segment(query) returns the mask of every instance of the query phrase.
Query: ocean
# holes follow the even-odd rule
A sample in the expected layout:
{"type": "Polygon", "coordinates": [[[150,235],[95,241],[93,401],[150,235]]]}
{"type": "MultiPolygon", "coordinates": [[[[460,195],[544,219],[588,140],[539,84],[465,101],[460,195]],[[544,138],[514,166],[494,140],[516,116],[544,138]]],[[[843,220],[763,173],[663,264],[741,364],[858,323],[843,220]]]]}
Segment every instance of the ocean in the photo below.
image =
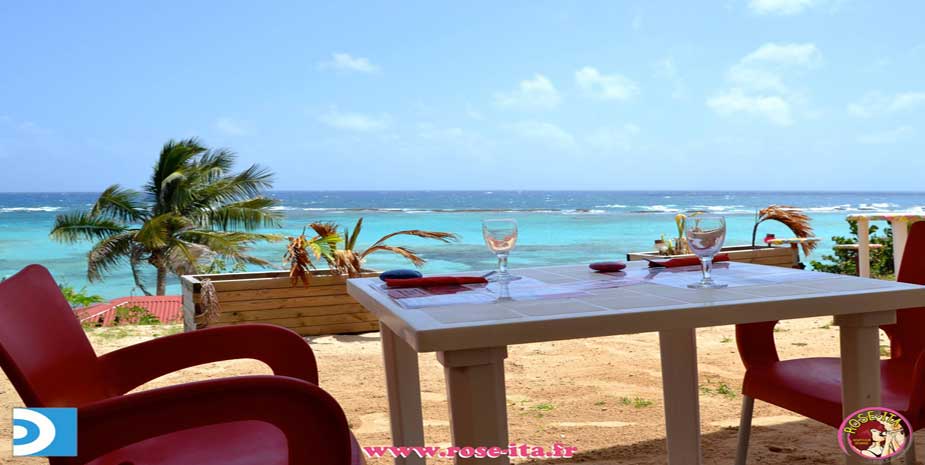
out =
{"type": "MultiPolygon", "coordinates": [[[[680,211],[706,210],[727,216],[727,245],[749,244],[755,211],[771,204],[793,205],[804,209],[812,218],[816,235],[824,240],[811,259],[830,252],[833,235],[849,235],[845,215],[858,212],[895,211],[925,211],[925,193],[746,192],[498,191],[371,191],[353,192],[273,191],[270,195],[280,200],[285,217],[281,228],[265,231],[296,236],[309,221],[332,221],[351,227],[360,216],[365,220],[359,243],[368,245],[386,233],[404,229],[421,229],[453,232],[462,236],[459,243],[445,244],[413,238],[401,238],[392,243],[412,247],[429,261],[421,270],[426,273],[465,271],[495,267],[495,260],[482,241],[480,221],[484,218],[505,217],[517,219],[521,236],[510,259],[511,267],[587,263],[598,260],[624,259],[627,252],[650,250],[655,239],[677,235],[673,215],[680,211]]],[[[49,268],[58,281],[110,298],[140,293],[134,286],[127,265],[99,282],[87,283],[85,259],[90,243],[63,244],[52,241],[48,234],[57,214],[88,207],[95,201],[96,193],[0,193],[0,277],[9,276],[30,263],[39,263],[49,268]]],[[[251,253],[282,267],[285,242],[259,244],[251,253]]],[[[376,253],[368,258],[368,267],[381,270],[410,267],[397,256],[376,253]]],[[[768,221],[759,229],[759,239],[769,232],[789,238],[788,229],[768,221]]],[[[168,293],[179,293],[178,279],[171,278],[168,293]]]]}

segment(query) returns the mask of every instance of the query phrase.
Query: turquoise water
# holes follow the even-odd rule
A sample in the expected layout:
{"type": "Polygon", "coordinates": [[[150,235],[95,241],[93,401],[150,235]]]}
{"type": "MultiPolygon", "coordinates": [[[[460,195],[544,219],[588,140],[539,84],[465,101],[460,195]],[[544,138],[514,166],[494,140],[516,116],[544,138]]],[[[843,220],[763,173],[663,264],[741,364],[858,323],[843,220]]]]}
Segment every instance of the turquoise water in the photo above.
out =
{"type": "MultiPolygon", "coordinates": [[[[442,244],[410,237],[392,243],[409,246],[429,260],[422,270],[426,273],[461,271],[494,267],[494,259],[482,242],[479,220],[490,217],[512,217],[519,222],[520,238],[511,259],[512,267],[574,263],[623,258],[628,251],[651,250],[653,241],[662,235],[675,236],[674,213],[694,209],[706,209],[727,215],[729,245],[749,243],[755,210],[774,203],[800,206],[811,215],[817,235],[825,239],[816,256],[831,248],[830,236],[848,234],[845,216],[852,212],[925,211],[925,193],[872,193],[664,192],[441,192],[278,192],[271,193],[283,203],[279,209],[286,213],[282,228],[268,232],[295,235],[310,221],[334,221],[351,227],[358,217],[365,218],[360,244],[369,244],[385,234],[400,229],[424,229],[454,232],[462,236],[460,243],[442,244]]],[[[111,298],[137,293],[127,267],[92,285],[86,281],[85,256],[91,244],[62,245],[47,238],[56,214],[85,208],[95,200],[95,193],[0,193],[0,277],[10,275],[30,263],[40,263],[49,268],[58,280],[111,298]]],[[[282,266],[284,242],[257,245],[253,254],[282,266]]],[[[382,270],[409,266],[398,257],[384,254],[371,256],[367,266],[382,270]]],[[[783,238],[791,234],[779,224],[764,223],[758,234],[774,233],[783,238]]],[[[167,291],[178,294],[179,286],[174,278],[167,291]]]]}

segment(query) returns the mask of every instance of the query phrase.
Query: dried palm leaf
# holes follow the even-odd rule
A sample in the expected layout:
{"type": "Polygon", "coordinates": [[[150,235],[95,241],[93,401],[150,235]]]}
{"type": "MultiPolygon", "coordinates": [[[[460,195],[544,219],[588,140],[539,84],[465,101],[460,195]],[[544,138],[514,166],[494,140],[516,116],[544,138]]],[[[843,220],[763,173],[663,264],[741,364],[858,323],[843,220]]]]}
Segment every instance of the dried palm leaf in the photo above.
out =
{"type": "Polygon", "coordinates": [[[200,305],[202,309],[202,313],[196,317],[196,328],[200,329],[208,327],[211,323],[221,312],[221,308],[215,287],[210,279],[203,279],[201,283],[200,294],[200,305]]]}
{"type": "Polygon", "coordinates": [[[435,239],[447,243],[453,242],[458,240],[459,236],[453,233],[418,230],[404,230],[385,235],[372,245],[371,247],[379,246],[390,238],[400,235],[407,235],[419,237],[427,239],[435,239]]]}
{"type": "Polygon", "coordinates": [[[309,248],[308,245],[309,241],[304,234],[294,237],[288,237],[289,242],[284,259],[287,263],[289,267],[289,277],[292,286],[296,286],[300,281],[307,287],[309,284],[310,271],[314,266],[308,252],[309,248]]]}
{"type": "MultiPolygon", "coordinates": [[[[759,211],[756,216],[756,221],[753,229],[752,246],[754,247],[756,242],[758,226],[765,221],[772,220],[780,222],[789,228],[797,238],[808,238],[813,237],[813,231],[810,217],[804,213],[797,207],[782,205],[772,205],[759,211]]],[[[809,255],[817,245],[815,242],[803,242],[802,247],[805,255],[809,255]]]]}
{"type": "Polygon", "coordinates": [[[361,259],[365,259],[368,255],[378,251],[388,251],[399,255],[412,262],[413,266],[420,267],[427,261],[417,255],[414,251],[402,246],[391,246],[382,244],[371,247],[365,250],[360,256],[361,259]]]}

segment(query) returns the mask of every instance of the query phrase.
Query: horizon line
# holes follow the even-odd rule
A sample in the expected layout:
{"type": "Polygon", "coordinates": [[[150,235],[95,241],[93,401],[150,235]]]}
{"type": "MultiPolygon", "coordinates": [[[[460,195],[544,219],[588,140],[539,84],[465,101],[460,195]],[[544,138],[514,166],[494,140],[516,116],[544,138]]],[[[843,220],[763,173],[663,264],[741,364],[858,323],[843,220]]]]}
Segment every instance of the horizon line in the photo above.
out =
{"type": "MultiPolygon", "coordinates": [[[[500,192],[506,193],[543,192],[589,192],[612,193],[663,193],[667,192],[676,193],[760,193],[767,194],[780,193],[784,194],[799,193],[823,194],[827,193],[846,194],[925,194],[925,190],[844,190],[808,189],[804,190],[796,189],[763,189],[741,190],[701,189],[595,189],[326,189],[271,189],[264,192],[272,193],[283,192],[307,192],[328,193],[332,192],[349,193],[402,192],[469,192],[492,193],[500,192]]],[[[82,191],[0,191],[0,195],[9,194],[98,194],[103,191],[82,191]]]]}

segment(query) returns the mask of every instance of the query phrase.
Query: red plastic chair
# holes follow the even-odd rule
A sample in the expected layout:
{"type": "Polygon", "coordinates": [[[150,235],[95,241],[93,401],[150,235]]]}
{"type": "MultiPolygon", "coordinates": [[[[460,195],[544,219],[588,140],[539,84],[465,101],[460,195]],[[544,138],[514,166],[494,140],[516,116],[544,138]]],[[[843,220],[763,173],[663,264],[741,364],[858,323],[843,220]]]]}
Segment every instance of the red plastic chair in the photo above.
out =
{"type": "MultiPolygon", "coordinates": [[[[778,356],[772,331],[777,321],[736,325],[736,339],[739,352],[746,369],[743,385],[743,402],[736,465],[744,465],[746,461],[754,399],[759,399],[837,428],[843,420],[841,397],[840,358],[810,358],[781,361],[778,356]]],[[[898,411],[910,421],[913,431],[925,427],[925,337],[925,308],[897,310],[897,323],[881,327],[891,340],[891,357],[881,362],[881,405],[898,411]]],[[[912,224],[898,278],[902,282],[925,285],[925,221],[912,224]]],[[[915,463],[915,453],[911,442],[906,457],[906,463],[915,463]]]]}
{"type": "Polygon", "coordinates": [[[27,407],[78,407],[78,458],[50,458],[51,465],[156,465],[179,464],[263,465],[354,464],[364,462],[349,428],[343,411],[331,396],[317,386],[318,376],[313,352],[303,338],[284,328],[268,325],[244,325],[215,328],[164,337],[125,348],[98,357],[48,270],[33,264],[0,284],[0,364],[27,407]],[[190,383],[126,394],[133,389],[167,373],[204,363],[242,358],[257,359],[269,365],[275,375],[237,377],[190,383]]]}

